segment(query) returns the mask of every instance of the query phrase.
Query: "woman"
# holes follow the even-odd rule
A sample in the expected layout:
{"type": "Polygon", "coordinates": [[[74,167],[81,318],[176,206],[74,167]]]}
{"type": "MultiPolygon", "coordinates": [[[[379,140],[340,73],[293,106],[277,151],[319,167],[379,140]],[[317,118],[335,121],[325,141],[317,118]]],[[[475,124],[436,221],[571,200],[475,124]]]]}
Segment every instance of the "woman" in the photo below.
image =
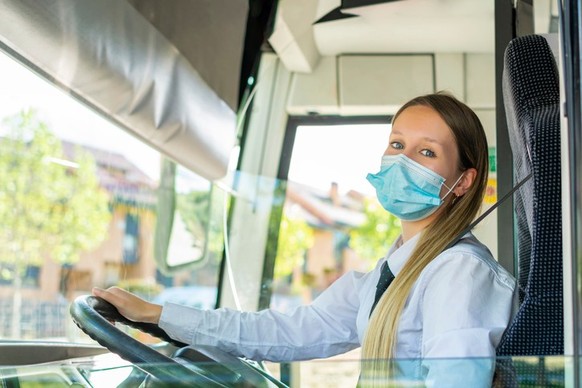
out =
{"type": "Polygon", "coordinates": [[[203,311],[168,303],[162,307],[142,300],[120,288],[95,289],[93,293],[115,305],[130,320],[158,323],[171,337],[186,343],[217,346],[236,355],[258,360],[293,361],[332,356],[362,346],[363,368],[361,383],[365,385],[383,385],[385,376],[421,379],[436,386],[491,386],[495,348],[511,317],[515,280],[493,260],[488,250],[469,232],[451,248],[445,249],[475,218],[481,206],[487,181],[488,161],[486,138],[481,124],[473,111],[450,95],[438,93],[415,98],[403,106],[395,116],[388,146],[383,157],[380,172],[368,176],[384,208],[401,219],[403,233],[370,273],[349,272],[336,281],[310,305],[300,307],[288,314],[267,310],[251,313],[223,309],[203,311]],[[376,286],[387,267],[395,277],[387,291],[378,291],[379,300],[375,302],[376,286]],[[434,361],[442,358],[456,359],[456,362],[434,361]],[[398,359],[398,363],[389,367],[388,359],[398,359]]]}

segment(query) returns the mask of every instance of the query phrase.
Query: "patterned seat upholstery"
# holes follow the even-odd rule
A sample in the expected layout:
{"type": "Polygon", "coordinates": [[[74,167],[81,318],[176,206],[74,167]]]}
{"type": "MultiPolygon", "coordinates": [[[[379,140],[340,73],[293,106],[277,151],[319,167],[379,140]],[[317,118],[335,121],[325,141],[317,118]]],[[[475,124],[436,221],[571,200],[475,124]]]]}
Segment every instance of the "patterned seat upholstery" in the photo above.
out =
{"type": "Polygon", "coordinates": [[[530,35],[513,39],[506,49],[504,61],[503,84],[504,102],[514,163],[514,179],[517,183],[532,172],[532,178],[515,193],[515,206],[517,221],[517,244],[519,296],[520,304],[517,314],[504,334],[497,351],[499,356],[558,355],[564,353],[563,328],[562,248],[560,158],[560,111],[559,78],[555,59],[545,37],[530,35]]]}

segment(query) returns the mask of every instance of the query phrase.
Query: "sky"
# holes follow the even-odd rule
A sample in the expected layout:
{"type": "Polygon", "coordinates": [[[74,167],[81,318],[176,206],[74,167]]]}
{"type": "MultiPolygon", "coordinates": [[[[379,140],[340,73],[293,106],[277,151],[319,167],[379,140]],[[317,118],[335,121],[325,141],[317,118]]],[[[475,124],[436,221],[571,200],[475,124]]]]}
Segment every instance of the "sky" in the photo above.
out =
{"type": "Polygon", "coordinates": [[[289,171],[289,180],[307,184],[322,190],[328,190],[332,182],[337,182],[340,193],[344,193],[352,189],[368,195],[373,195],[374,191],[371,185],[366,179],[366,174],[378,172],[381,162],[381,157],[387,147],[390,127],[388,124],[370,124],[364,125],[308,126],[300,126],[297,131],[289,171]]]}
{"type": "MultiPolygon", "coordinates": [[[[38,76],[0,51],[0,119],[15,114],[24,109],[33,108],[38,111],[39,116],[60,139],[111,151],[122,154],[153,179],[157,181],[159,174],[159,153],[108,121],[64,92],[38,76]]],[[[351,189],[367,194],[373,194],[371,186],[365,179],[368,172],[376,172],[379,167],[382,154],[387,144],[389,132],[389,125],[375,125],[361,126],[356,125],[326,126],[304,126],[298,128],[288,179],[324,190],[329,189],[331,182],[337,182],[340,192],[346,192],[351,189]]]]}

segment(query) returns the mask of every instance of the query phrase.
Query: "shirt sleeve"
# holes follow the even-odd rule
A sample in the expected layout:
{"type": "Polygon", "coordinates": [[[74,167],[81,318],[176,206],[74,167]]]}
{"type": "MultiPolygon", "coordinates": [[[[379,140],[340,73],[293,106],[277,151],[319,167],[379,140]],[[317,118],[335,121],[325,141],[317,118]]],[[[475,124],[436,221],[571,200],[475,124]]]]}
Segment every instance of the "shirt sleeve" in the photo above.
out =
{"type": "Polygon", "coordinates": [[[503,277],[495,267],[467,253],[455,253],[440,259],[423,278],[426,283],[422,304],[423,324],[422,352],[427,386],[474,387],[490,387],[493,375],[495,362],[495,349],[510,319],[514,289],[503,277]]]}
{"type": "Polygon", "coordinates": [[[268,309],[257,312],[242,312],[225,308],[214,310],[201,310],[169,303],[164,304],[159,325],[174,339],[194,345],[216,346],[236,356],[240,356],[259,361],[266,360],[278,362],[303,360],[326,357],[346,352],[359,346],[356,325],[356,318],[359,307],[359,289],[366,275],[355,272],[347,272],[327,289],[310,305],[300,306],[287,314],[268,309]]]}

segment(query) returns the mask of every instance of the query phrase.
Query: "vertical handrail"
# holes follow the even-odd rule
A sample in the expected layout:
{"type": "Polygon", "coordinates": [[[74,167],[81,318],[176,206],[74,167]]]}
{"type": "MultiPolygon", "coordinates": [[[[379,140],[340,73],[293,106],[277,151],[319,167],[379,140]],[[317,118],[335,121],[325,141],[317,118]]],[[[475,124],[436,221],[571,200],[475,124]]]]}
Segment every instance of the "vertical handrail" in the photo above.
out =
{"type": "Polygon", "coordinates": [[[573,328],[571,332],[573,344],[573,365],[572,372],[573,386],[580,387],[580,374],[578,363],[580,352],[580,345],[579,334],[581,322],[579,316],[578,273],[579,269],[578,260],[581,259],[582,239],[578,232],[582,224],[582,214],[576,210],[582,205],[582,192],[578,189],[582,184],[582,157],[581,110],[580,43],[581,26],[580,19],[582,15],[579,2],[575,0],[559,1],[558,8],[560,12],[560,34],[562,38],[562,59],[564,77],[565,107],[565,115],[567,119],[568,154],[570,191],[569,196],[570,210],[569,214],[570,220],[569,230],[564,231],[570,234],[571,267],[572,271],[570,292],[572,305],[570,307],[572,311],[573,328]]]}

